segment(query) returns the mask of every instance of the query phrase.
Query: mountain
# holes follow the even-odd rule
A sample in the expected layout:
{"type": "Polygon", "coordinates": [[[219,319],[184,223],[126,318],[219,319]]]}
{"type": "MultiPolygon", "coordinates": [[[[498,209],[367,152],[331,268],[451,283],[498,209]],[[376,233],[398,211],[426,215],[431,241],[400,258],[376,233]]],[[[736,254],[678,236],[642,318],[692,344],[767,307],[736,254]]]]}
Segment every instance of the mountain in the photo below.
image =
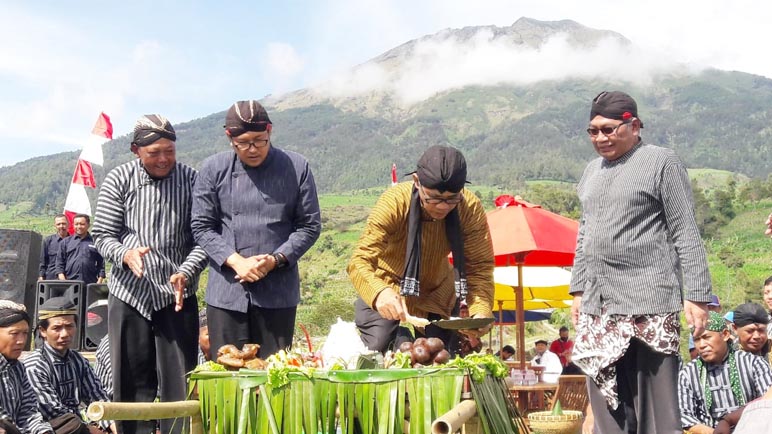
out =
{"type": "MultiPolygon", "coordinates": [[[[472,184],[495,185],[510,189],[524,179],[578,180],[586,163],[596,156],[585,134],[591,99],[602,90],[623,89],[638,100],[644,140],[675,149],[689,167],[727,170],[755,177],[768,176],[766,157],[772,145],[772,80],[746,73],[711,69],[699,70],[636,50],[634,44],[617,33],[587,28],[573,21],[544,22],[522,17],[509,27],[486,26],[449,29],[408,42],[315,86],[264,100],[274,124],[273,145],[299,152],[310,160],[320,191],[331,192],[387,185],[392,162],[401,173],[410,172],[422,151],[432,144],[448,144],[460,148],[467,157],[472,184]]],[[[7,205],[30,200],[39,211],[61,209],[78,153],[70,152],[31,159],[0,170],[0,202],[7,205]]],[[[197,166],[209,155],[229,148],[222,129],[224,111],[178,125],[178,160],[197,166]]],[[[132,158],[126,135],[104,145],[106,167],[97,169],[98,185],[108,169],[132,158]]]]}

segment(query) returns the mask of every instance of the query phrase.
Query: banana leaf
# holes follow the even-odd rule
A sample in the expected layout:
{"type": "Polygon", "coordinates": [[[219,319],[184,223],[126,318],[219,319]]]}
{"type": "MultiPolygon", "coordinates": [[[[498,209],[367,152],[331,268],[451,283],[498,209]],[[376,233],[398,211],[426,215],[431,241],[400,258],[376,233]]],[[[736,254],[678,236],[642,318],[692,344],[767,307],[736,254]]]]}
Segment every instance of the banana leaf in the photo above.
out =
{"type": "Polygon", "coordinates": [[[218,372],[197,372],[192,374],[191,381],[198,385],[205,431],[212,434],[246,434],[256,432],[276,434],[354,434],[426,434],[430,432],[432,421],[452,408],[460,401],[464,370],[456,368],[338,371],[314,371],[310,375],[290,371],[288,387],[271,388],[266,373],[262,371],[218,372]],[[408,397],[410,402],[411,423],[408,433],[403,432],[408,397]],[[336,420],[336,409],[340,415],[336,420]]]}

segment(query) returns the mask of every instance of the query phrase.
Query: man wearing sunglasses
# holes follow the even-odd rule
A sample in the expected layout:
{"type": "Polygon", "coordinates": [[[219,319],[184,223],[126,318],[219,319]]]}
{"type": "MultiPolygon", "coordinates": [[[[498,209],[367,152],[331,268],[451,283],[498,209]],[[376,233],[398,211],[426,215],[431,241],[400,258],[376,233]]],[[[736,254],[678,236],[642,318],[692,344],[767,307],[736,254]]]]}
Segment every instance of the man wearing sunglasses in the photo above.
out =
{"type": "MultiPolygon", "coordinates": [[[[422,155],[410,182],[403,182],[391,188],[382,195],[370,214],[366,227],[354,251],[348,267],[348,273],[359,295],[355,305],[355,318],[363,341],[369,349],[383,352],[413,338],[399,324],[408,320],[408,316],[431,320],[449,318],[460,303],[466,302],[470,317],[492,317],[493,283],[493,252],[485,213],[479,199],[464,187],[467,173],[465,159],[457,149],[443,146],[433,146],[422,155]],[[453,265],[449,263],[447,255],[453,253],[453,265]]],[[[437,337],[443,340],[448,350],[453,333],[430,324],[416,329],[416,336],[437,337]]],[[[489,327],[464,332],[476,338],[489,331],[489,327]]]]}
{"type": "Polygon", "coordinates": [[[208,255],[210,267],[206,296],[211,359],[216,361],[218,348],[230,343],[240,348],[247,343],[260,344],[259,357],[264,358],[291,346],[300,291],[298,260],[317,240],[321,231],[321,217],[314,178],[307,160],[300,154],[274,147],[271,141],[272,124],[264,107],[255,100],[236,102],[226,113],[225,130],[231,150],[214,155],[203,162],[194,190],[192,227],[195,238],[208,255]]]}
{"type": "Polygon", "coordinates": [[[570,291],[574,296],[572,316],[577,333],[572,359],[589,377],[588,385],[596,433],[681,433],[677,388],[680,311],[684,311],[695,338],[702,335],[707,319],[707,304],[711,299],[711,282],[704,249],[695,220],[691,187],[686,169],[672,150],[644,143],[641,137],[642,122],[638,116],[636,103],[627,93],[601,92],[593,101],[587,131],[599,158],[589,163],[579,183],[578,194],[583,207],[570,291]]]}

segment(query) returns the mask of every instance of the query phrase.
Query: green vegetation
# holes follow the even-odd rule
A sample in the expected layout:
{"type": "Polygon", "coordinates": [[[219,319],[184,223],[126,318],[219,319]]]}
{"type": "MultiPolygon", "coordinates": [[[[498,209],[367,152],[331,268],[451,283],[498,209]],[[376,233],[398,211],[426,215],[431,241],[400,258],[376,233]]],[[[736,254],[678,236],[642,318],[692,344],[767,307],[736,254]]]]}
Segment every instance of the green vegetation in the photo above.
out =
{"type": "MultiPolygon", "coordinates": [[[[697,171],[697,182],[709,191],[726,183],[727,170],[738,184],[749,177],[766,177],[768,168],[764,157],[771,150],[772,80],[744,73],[709,70],[697,75],[659,76],[642,88],[626,82],[600,82],[596,80],[545,81],[526,86],[474,86],[445,92],[404,109],[396,108],[387,96],[377,95],[284,110],[268,108],[275,125],[273,141],[277,147],[302,153],[310,160],[320,192],[337,193],[389,186],[391,165],[395,162],[400,176],[412,170],[420,153],[432,144],[450,144],[463,150],[469,162],[471,189],[484,184],[508,191],[522,191],[523,184],[538,180],[575,183],[588,161],[596,156],[585,132],[590,99],[601,89],[623,88],[637,98],[645,128],[642,133],[646,141],[675,149],[688,167],[710,167],[697,171]],[[371,99],[381,97],[377,110],[369,110],[371,99]]],[[[78,154],[71,152],[36,158],[0,170],[0,205],[31,201],[37,209],[61,210],[78,154]]],[[[229,148],[222,129],[223,112],[177,125],[179,160],[198,168],[204,158],[229,148]]],[[[107,170],[131,159],[127,135],[104,144],[105,166],[94,168],[98,186],[107,170]]]]}
{"type": "MultiPolygon", "coordinates": [[[[727,310],[746,301],[761,302],[761,286],[764,279],[772,274],[772,242],[764,236],[764,221],[772,209],[772,177],[766,180],[750,179],[725,172],[709,170],[691,170],[698,222],[706,245],[714,289],[727,310]]],[[[353,322],[353,306],[356,296],[348,278],[346,268],[350,255],[368,216],[369,210],[387,186],[319,196],[323,220],[323,231],[319,240],[301,260],[301,303],[296,321],[308,329],[316,348],[338,318],[353,322]]],[[[547,209],[576,219],[580,212],[574,184],[550,181],[520,182],[520,189],[507,190],[499,186],[472,185],[468,187],[481,199],[488,209],[493,208],[493,199],[500,194],[520,195],[527,201],[540,204],[547,209]]],[[[40,211],[30,202],[22,202],[0,209],[0,227],[37,231],[44,235],[53,232],[52,210],[40,211]]],[[[526,323],[528,343],[540,338],[552,339],[557,335],[555,327],[571,324],[567,310],[557,310],[548,323],[526,323]]],[[[202,303],[207,277],[206,271],[200,282],[199,302],[202,303]]],[[[506,327],[504,342],[513,342],[514,327],[506,327]]],[[[295,342],[305,347],[305,338],[298,328],[295,342]]]]}

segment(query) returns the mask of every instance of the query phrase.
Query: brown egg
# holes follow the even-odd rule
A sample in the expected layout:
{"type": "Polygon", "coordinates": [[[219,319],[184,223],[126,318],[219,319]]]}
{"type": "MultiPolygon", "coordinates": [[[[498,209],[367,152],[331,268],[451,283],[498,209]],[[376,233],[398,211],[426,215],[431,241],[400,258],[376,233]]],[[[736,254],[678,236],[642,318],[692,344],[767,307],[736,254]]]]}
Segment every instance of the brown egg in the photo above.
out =
{"type": "Polygon", "coordinates": [[[425,345],[421,345],[413,344],[412,355],[415,363],[425,364],[431,360],[431,355],[428,349],[425,345]]]}
{"type": "Polygon", "coordinates": [[[444,343],[440,338],[432,337],[427,339],[426,345],[432,355],[436,355],[442,350],[444,349],[444,343]]]}
{"type": "Polygon", "coordinates": [[[450,358],[450,355],[448,351],[444,349],[442,349],[434,356],[433,363],[436,364],[444,364],[448,362],[450,358]]]}
{"type": "Polygon", "coordinates": [[[411,351],[413,346],[413,343],[408,341],[404,342],[402,342],[399,346],[399,352],[401,352],[406,353],[411,351]]]}

